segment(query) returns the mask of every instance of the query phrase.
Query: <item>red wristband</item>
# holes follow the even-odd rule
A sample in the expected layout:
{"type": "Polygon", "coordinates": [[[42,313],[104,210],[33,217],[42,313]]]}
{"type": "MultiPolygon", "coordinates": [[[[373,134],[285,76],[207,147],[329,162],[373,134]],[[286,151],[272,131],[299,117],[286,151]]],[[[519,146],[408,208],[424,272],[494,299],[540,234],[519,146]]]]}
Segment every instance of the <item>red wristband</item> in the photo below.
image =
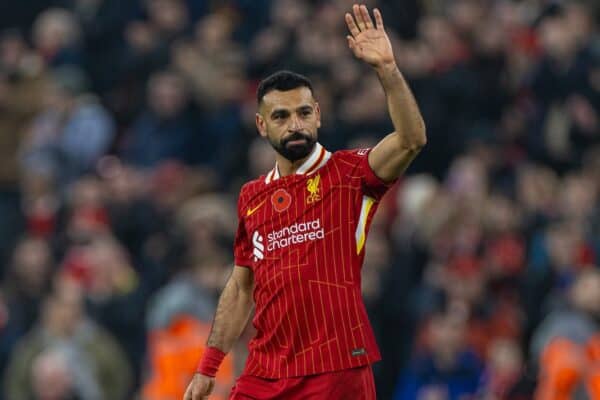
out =
{"type": "Polygon", "coordinates": [[[196,372],[211,377],[215,377],[221,363],[226,355],[227,354],[215,347],[207,347],[204,351],[200,362],[197,368],[196,372]]]}

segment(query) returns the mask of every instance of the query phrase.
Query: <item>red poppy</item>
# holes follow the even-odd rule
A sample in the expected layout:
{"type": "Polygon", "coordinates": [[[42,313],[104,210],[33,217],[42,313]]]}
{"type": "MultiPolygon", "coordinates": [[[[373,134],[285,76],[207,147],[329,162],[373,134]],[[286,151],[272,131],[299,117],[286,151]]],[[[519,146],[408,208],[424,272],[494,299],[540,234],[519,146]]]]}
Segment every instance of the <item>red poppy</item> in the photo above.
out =
{"type": "Polygon", "coordinates": [[[278,212],[282,212],[288,209],[291,203],[292,199],[291,195],[287,191],[283,189],[277,189],[271,197],[271,202],[274,208],[278,212]]]}

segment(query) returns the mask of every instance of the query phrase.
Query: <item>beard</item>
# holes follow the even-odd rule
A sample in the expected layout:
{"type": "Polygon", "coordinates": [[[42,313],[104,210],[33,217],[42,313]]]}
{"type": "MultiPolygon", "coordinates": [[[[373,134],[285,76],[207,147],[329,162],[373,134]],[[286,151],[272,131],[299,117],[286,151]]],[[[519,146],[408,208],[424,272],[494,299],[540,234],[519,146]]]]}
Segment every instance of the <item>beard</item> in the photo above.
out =
{"type": "Polygon", "coordinates": [[[312,152],[316,143],[316,139],[302,132],[295,132],[284,138],[279,142],[269,139],[272,146],[278,153],[289,161],[294,162],[306,157],[312,152]],[[293,141],[299,141],[304,141],[301,143],[289,144],[293,141]]]}

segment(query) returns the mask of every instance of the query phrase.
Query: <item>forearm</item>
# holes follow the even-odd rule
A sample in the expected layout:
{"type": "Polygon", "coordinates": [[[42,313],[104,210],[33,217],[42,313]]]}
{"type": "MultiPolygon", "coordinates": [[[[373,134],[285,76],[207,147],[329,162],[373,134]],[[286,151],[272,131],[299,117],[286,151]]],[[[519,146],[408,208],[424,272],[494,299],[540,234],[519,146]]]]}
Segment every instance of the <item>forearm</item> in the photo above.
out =
{"type": "Polygon", "coordinates": [[[375,69],[386,95],[389,114],[395,130],[397,145],[403,148],[412,150],[419,149],[426,144],[426,140],[425,125],[417,104],[413,95],[407,83],[395,63],[390,63],[375,69]]]}
{"type": "Polygon", "coordinates": [[[220,297],[211,332],[207,344],[210,347],[216,347],[225,353],[229,352],[247,324],[252,306],[252,295],[250,290],[237,280],[235,274],[229,280],[220,297]]]}

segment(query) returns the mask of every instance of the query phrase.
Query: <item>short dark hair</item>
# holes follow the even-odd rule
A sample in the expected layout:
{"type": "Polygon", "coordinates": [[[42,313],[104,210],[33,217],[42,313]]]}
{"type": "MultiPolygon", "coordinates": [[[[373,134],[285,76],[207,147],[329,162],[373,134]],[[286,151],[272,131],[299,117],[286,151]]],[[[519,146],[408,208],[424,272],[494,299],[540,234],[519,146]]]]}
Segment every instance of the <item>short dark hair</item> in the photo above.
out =
{"type": "Polygon", "coordinates": [[[262,80],[259,85],[257,91],[257,103],[260,104],[264,96],[269,92],[275,90],[286,91],[301,87],[306,87],[313,92],[312,84],[308,78],[300,74],[286,70],[282,70],[271,75],[262,80]]]}

